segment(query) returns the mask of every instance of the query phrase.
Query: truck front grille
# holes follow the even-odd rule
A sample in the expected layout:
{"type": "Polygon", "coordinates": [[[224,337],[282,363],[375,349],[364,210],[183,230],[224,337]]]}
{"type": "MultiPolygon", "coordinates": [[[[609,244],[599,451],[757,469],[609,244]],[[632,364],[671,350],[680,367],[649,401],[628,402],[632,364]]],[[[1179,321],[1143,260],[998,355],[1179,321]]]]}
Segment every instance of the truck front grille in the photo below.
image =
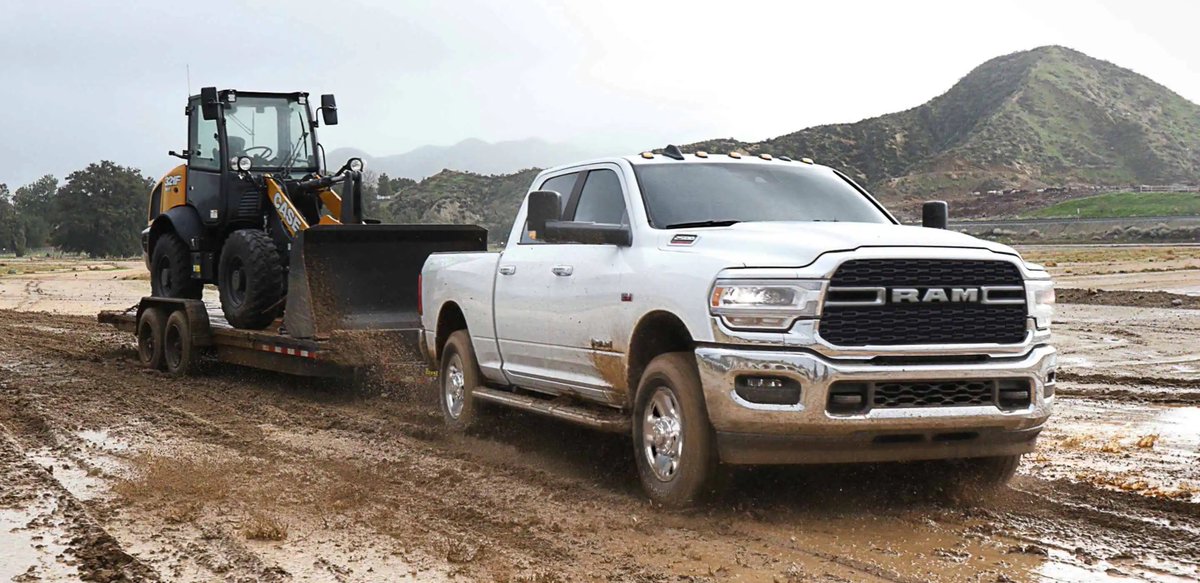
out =
{"type": "Polygon", "coordinates": [[[863,413],[870,409],[887,409],[978,406],[992,405],[1005,410],[1018,409],[1028,407],[1032,401],[1029,381],[1025,379],[968,379],[960,380],[870,381],[839,381],[830,386],[828,410],[834,414],[854,414],[863,413]]]}
{"type": "Polygon", "coordinates": [[[846,261],[832,277],[819,327],[820,335],[836,346],[1019,343],[1025,338],[1027,317],[1022,276],[1015,264],[1005,261],[930,259],[872,259],[846,261]],[[914,293],[924,301],[897,301],[896,292],[914,293]]]}

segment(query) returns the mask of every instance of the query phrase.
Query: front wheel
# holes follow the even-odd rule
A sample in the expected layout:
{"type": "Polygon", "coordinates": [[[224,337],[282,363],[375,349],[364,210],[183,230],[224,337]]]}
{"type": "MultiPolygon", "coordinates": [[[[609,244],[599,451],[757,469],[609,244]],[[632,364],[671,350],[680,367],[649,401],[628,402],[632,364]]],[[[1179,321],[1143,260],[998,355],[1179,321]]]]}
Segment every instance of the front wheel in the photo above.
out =
{"type": "Polygon", "coordinates": [[[686,507],[694,504],[713,492],[718,466],[714,433],[708,418],[694,356],[688,353],[667,353],[654,358],[645,371],[639,384],[634,410],[633,438],[640,481],[649,498],[668,507],[686,507]]]}
{"type": "Polygon", "coordinates": [[[218,272],[218,286],[222,310],[228,322],[234,327],[244,329],[262,329],[269,325],[278,314],[283,291],[283,269],[281,257],[272,239],[266,232],[246,229],[229,234],[221,253],[218,272]]]}

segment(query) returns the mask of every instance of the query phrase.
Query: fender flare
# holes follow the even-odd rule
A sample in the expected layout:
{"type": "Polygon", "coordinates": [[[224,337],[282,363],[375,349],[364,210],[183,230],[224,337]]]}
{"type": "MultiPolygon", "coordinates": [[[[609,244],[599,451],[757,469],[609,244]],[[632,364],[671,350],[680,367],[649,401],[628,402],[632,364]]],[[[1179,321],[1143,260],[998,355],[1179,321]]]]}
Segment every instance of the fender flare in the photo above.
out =
{"type": "Polygon", "coordinates": [[[203,235],[204,229],[198,212],[193,206],[175,206],[157,217],[150,226],[148,237],[147,253],[152,255],[157,239],[163,232],[174,231],[192,250],[196,250],[192,240],[197,240],[203,235]]]}

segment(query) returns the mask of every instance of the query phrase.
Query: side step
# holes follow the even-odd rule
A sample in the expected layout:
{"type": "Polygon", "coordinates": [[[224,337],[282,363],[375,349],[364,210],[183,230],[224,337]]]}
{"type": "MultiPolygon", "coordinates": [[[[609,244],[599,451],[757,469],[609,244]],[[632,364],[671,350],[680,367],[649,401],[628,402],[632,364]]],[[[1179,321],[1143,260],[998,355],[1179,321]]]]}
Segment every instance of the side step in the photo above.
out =
{"type": "Polygon", "coordinates": [[[564,404],[559,401],[514,393],[480,386],[474,389],[473,395],[481,400],[535,413],[546,415],[590,428],[615,433],[628,433],[631,429],[631,422],[629,418],[615,411],[611,412],[575,405],[564,404]]]}

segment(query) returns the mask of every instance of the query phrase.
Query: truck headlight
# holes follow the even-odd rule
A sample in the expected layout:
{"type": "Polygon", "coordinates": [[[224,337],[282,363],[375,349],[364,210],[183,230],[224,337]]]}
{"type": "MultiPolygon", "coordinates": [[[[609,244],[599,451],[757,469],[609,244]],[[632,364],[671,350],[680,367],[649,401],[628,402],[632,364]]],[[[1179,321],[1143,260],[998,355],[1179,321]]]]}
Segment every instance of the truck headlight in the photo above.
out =
{"type": "Polygon", "coordinates": [[[824,281],[788,281],[770,280],[758,281],[736,280],[717,280],[710,296],[710,313],[721,317],[728,327],[739,329],[788,330],[798,318],[815,318],[818,314],[824,281]]]}
{"type": "Polygon", "coordinates": [[[1036,329],[1043,330],[1049,329],[1053,315],[1056,298],[1052,280],[1030,280],[1026,283],[1029,296],[1029,300],[1031,307],[1031,313],[1035,319],[1036,329]]]}

